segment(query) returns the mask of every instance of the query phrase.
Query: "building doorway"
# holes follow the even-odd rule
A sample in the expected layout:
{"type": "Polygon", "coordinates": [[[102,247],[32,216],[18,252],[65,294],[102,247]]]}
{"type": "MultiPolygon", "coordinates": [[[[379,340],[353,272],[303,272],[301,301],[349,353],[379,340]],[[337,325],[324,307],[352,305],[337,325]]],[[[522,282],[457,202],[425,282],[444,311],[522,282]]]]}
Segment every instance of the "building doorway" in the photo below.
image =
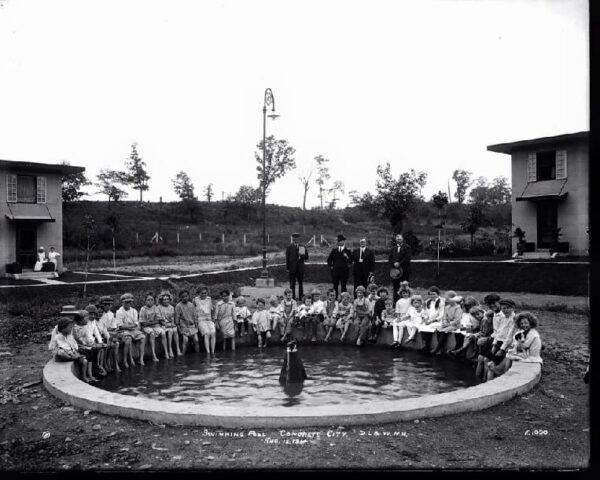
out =
{"type": "Polygon", "coordinates": [[[36,262],[37,250],[37,229],[35,224],[17,223],[16,226],[16,261],[24,268],[33,268],[36,262]]]}
{"type": "Polygon", "coordinates": [[[554,235],[558,225],[557,222],[557,201],[541,201],[537,203],[537,248],[549,248],[552,246],[554,239],[554,235]]]}

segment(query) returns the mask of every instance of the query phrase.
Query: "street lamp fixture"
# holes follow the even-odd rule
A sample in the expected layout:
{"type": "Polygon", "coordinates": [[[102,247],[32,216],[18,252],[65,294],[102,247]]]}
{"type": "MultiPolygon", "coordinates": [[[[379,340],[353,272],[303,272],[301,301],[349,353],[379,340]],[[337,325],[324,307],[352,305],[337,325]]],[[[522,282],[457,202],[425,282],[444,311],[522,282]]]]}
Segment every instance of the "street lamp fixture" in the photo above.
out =
{"type": "Polygon", "coordinates": [[[267,245],[266,222],[266,190],[267,186],[266,165],[266,120],[267,116],[274,120],[281,115],[275,114],[275,102],[272,90],[267,88],[264,95],[263,116],[263,147],[262,170],[263,174],[262,181],[262,254],[262,267],[261,276],[256,281],[256,287],[274,287],[274,281],[270,276],[267,267],[267,245]],[[267,115],[269,106],[272,111],[267,115]]]}

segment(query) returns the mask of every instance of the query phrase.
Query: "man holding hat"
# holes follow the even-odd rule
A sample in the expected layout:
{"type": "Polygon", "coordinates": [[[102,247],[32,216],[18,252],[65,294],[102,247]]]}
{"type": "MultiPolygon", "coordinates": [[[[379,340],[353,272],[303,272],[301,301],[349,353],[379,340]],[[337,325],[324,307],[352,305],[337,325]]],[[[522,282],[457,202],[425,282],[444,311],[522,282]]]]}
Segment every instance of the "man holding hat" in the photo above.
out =
{"type": "Polygon", "coordinates": [[[410,274],[410,264],[412,253],[411,247],[405,243],[402,235],[399,232],[395,237],[395,244],[391,249],[389,257],[390,271],[390,275],[393,281],[393,298],[395,304],[400,297],[398,292],[402,281],[408,281],[410,274]]]}
{"type": "Polygon", "coordinates": [[[287,247],[286,252],[286,269],[289,275],[290,288],[294,299],[303,297],[303,277],[305,269],[305,261],[309,258],[306,246],[298,244],[299,233],[292,233],[292,244],[287,247]],[[298,281],[298,297],[295,296],[295,289],[296,281],[298,281]]]}
{"type": "Polygon", "coordinates": [[[333,288],[336,292],[336,297],[338,297],[341,284],[341,292],[346,292],[350,268],[350,264],[352,264],[352,252],[345,245],[346,238],[341,234],[337,236],[338,246],[333,248],[327,259],[327,263],[330,268],[332,276],[333,288]]]}

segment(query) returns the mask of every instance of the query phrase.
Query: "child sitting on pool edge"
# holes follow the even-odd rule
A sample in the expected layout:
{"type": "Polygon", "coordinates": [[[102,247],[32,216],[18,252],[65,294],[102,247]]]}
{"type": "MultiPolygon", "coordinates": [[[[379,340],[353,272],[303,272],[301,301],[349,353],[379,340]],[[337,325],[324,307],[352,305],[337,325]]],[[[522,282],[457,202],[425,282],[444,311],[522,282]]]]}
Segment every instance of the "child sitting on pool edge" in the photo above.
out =
{"type": "Polygon", "coordinates": [[[265,348],[270,337],[271,317],[270,312],[266,309],[265,300],[261,298],[256,300],[257,309],[252,316],[252,322],[255,326],[256,330],[258,344],[258,348],[265,348]]]}
{"type": "Polygon", "coordinates": [[[175,307],[175,323],[178,327],[179,331],[183,338],[182,343],[182,353],[186,354],[188,342],[192,340],[194,344],[194,348],[197,353],[200,349],[198,335],[198,315],[195,307],[189,300],[189,291],[184,289],[179,292],[179,302],[175,307]]]}
{"type": "Polygon", "coordinates": [[[48,349],[52,351],[54,360],[58,362],[64,362],[75,361],[80,367],[82,380],[89,384],[92,380],[91,363],[88,364],[87,359],[79,351],[77,343],[73,337],[72,332],[73,320],[65,317],[60,317],[57,324],[52,332],[51,338],[48,349]]]}
{"type": "Polygon", "coordinates": [[[235,350],[235,329],[234,325],[235,319],[235,305],[230,296],[230,292],[227,288],[220,292],[221,300],[218,301],[215,308],[214,317],[216,326],[220,330],[223,340],[223,351],[226,351],[226,341],[229,339],[231,343],[231,351],[235,350]]]}

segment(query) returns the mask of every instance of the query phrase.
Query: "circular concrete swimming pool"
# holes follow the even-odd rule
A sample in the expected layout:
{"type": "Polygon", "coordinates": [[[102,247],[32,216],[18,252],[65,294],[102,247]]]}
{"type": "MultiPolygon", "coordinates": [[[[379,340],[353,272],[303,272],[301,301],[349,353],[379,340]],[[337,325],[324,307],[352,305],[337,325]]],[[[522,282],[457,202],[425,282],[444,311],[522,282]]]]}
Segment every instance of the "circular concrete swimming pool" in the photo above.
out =
{"type": "MultiPolygon", "coordinates": [[[[400,399],[383,399],[376,396],[370,400],[354,401],[343,405],[334,403],[315,405],[297,402],[290,407],[281,396],[277,405],[226,404],[215,401],[199,403],[188,401],[161,400],[136,394],[119,394],[86,384],[77,377],[73,363],[50,360],[44,368],[43,376],[46,389],[60,399],[82,409],[165,424],[207,426],[223,428],[282,428],[342,425],[371,425],[468,412],[485,409],[503,402],[532,389],[541,377],[541,364],[515,362],[508,372],[492,381],[465,388],[455,385],[443,393],[425,393],[400,399]]],[[[234,355],[253,357],[250,349],[246,352],[239,348],[234,355]]],[[[200,361],[191,354],[182,359],[184,363],[200,361]]],[[[310,370],[310,358],[304,352],[303,359],[310,370]]],[[[280,351],[272,358],[280,358],[282,350],[273,347],[267,350],[280,351]]],[[[455,363],[447,359],[438,361],[448,365],[455,363]]],[[[381,370],[391,368],[382,361],[381,370]]],[[[331,346],[317,346],[326,352],[331,346]]],[[[343,348],[355,352],[356,348],[348,346],[343,348]]],[[[135,377],[135,371],[125,374],[135,377]]],[[[381,358],[388,354],[380,351],[381,358]]],[[[305,386],[309,392],[309,380],[305,386]]],[[[316,373],[308,371],[310,376],[316,373]]],[[[142,372],[142,367],[135,367],[142,372]]],[[[156,368],[160,370],[160,363],[156,368]]]]}
{"type": "Polygon", "coordinates": [[[364,350],[339,346],[302,346],[299,351],[308,375],[300,395],[289,396],[284,392],[278,381],[286,348],[268,348],[261,351],[256,348],[245,348],[221,353],[216,357],[210,358],[203,354],[190,354],[171,360],[149,362],[143,367],[128,368],[121,373],[108,375],[96,387],[116,393],[150,399],[210,405],[214,404],[244,408],[285,406],[292,407],[299,405],[310,407],[329,405],[344,408],[351,404],[361,404],[376,401],[391,401],[464,389],[475,384],[474,371],[469,365],[416,352],[377,348],[364,350]]]}

